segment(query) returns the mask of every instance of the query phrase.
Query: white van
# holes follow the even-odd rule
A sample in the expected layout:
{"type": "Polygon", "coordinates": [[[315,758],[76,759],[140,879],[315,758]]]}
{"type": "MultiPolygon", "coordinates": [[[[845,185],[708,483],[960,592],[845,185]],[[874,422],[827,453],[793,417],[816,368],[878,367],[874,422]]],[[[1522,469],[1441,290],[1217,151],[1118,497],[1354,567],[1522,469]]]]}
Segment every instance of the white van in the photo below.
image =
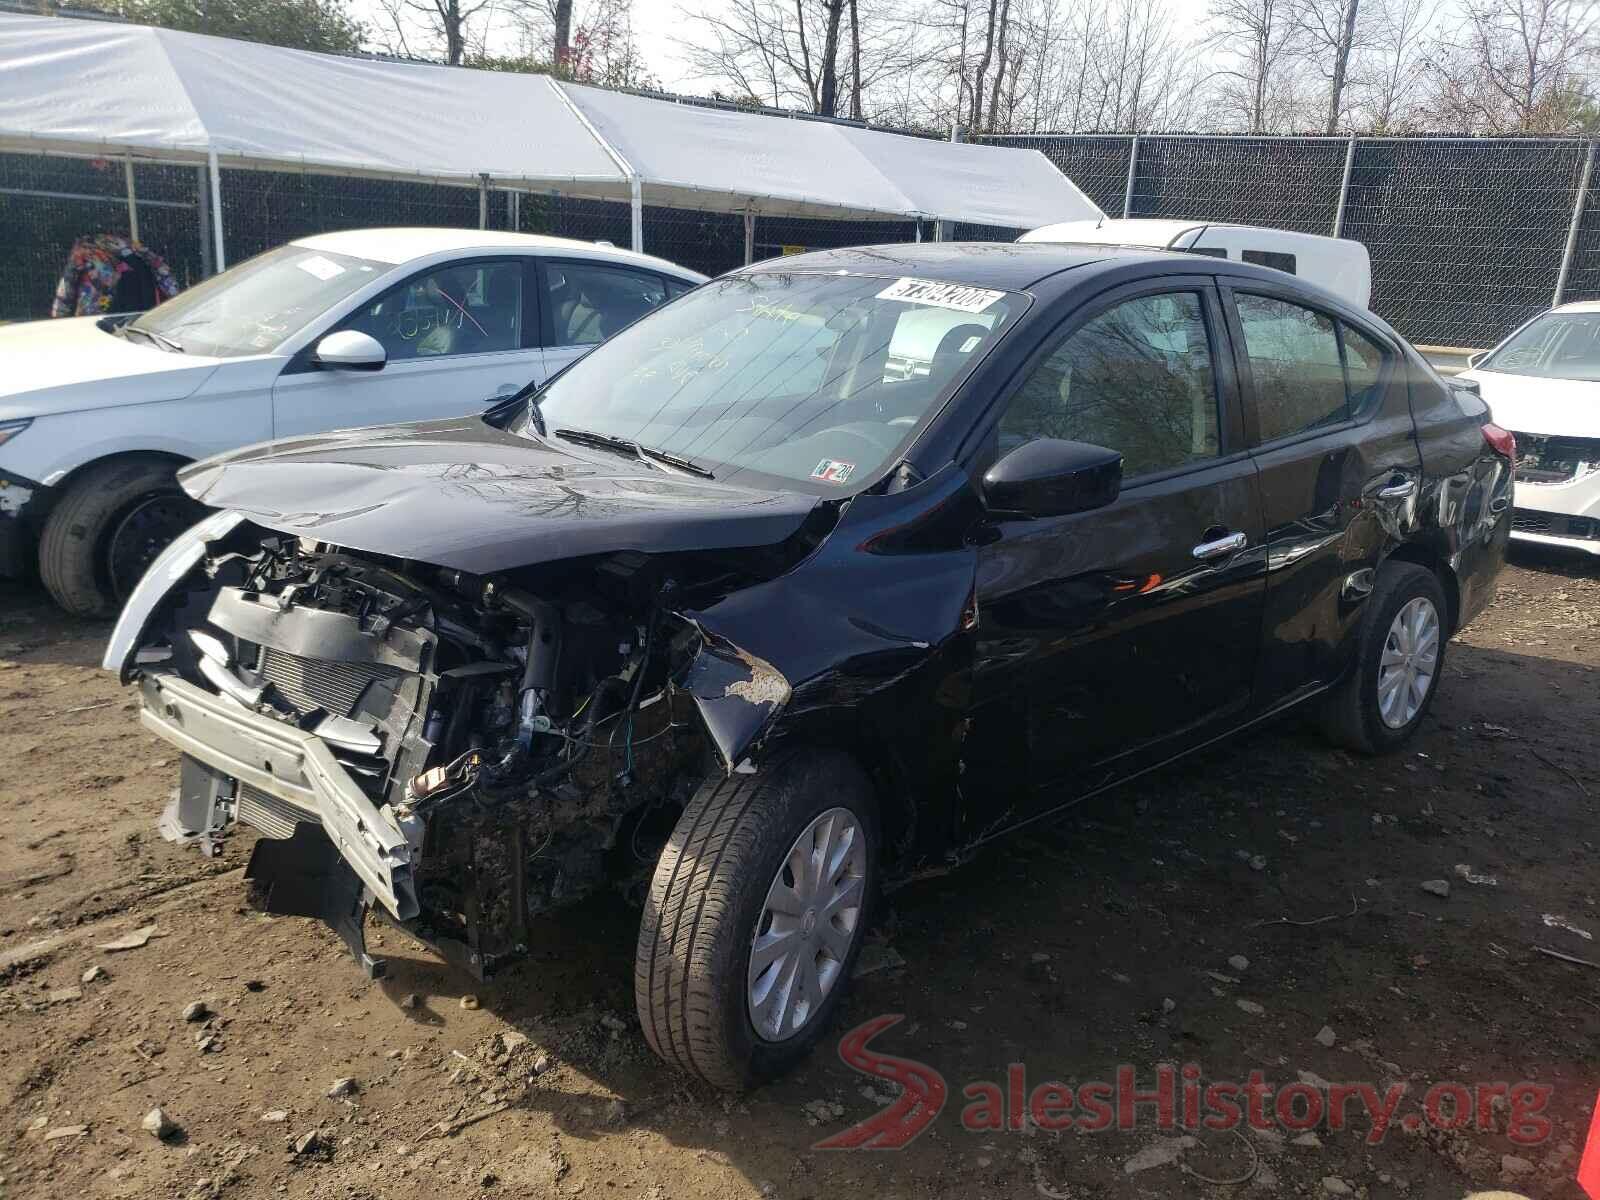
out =
{"type": "Polygon", "coordinates": [[[1363,308],[1369,308],[1372,269],[1367,248],[1357,241],[1276,229],[1188,220],[1134,218],[1067,221],[1040,227],[1022,235],[1017,241],[1132,246],[1177,250],[1273,267],[1304,278],[1363,308]]]}

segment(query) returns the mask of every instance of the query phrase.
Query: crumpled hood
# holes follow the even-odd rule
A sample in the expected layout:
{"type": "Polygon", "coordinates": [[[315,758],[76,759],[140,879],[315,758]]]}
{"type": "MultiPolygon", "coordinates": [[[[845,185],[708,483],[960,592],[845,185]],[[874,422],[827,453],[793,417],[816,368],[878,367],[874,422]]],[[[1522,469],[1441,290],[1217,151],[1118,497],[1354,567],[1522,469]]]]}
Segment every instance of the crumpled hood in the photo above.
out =
{"type": "Polygon", "coordinates": [[[1574,437],[1600,438],[1600,382],[1542,378],[1491,371],[1467,371],[1459,377],[1478,382],[1482,399],[1489,405],[1492,420],[1501,427],[1516,432],[1574,437]]]}
{"type": "Polygon", "coordinates": [[[98,327],[101,318],[87,317],[28,322],[0,327],[0,420],[5,420],[185,398],[195,392],[224,360],[216,358],[170,352],[137,340],[125,340],[98,327]]]}
{"type": "Polygon", "coordinates": [[[250,447],[189,466],[178,477],[189,494],[206,505],[240,512],[259,525],[343,546],[481,574],[582,555],[630,550],[651,552],[775,545],[795,533],[820,500],[799,493],[764,491],[681,476],[601,452],[578,454],[562,443],[519,436],[470,418],[368,428],[250,447]]]}

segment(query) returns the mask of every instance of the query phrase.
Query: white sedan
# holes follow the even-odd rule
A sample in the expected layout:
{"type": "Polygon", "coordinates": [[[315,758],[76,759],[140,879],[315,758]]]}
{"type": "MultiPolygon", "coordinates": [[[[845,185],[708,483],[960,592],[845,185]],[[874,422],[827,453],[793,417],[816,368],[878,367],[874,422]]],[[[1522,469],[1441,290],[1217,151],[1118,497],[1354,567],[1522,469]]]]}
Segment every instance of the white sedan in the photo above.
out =
{"type": "Polygon", "coordinates": [[[1489,352],[1469,358],[1469,369],[1457,378],[1476,383],[1497,424],[1514,433],[1517,453],[1512,538],[1600,555],[1600,301],[1566,304],[1531,319],[1489,352]]]}
{"type": "Polygon", "coordinates": [[[660,259],[591,243],[521,234],[419,228],[359,230],[304,238],[255,257],[140,315],[40,321],[0,329],[0,575],[27,577],[35,568],[61,607],[83,616],[111,613],[161,547],[199,515],[172,477],[177,466],[241,445],[363,425],[459,415],[479,409],[545,379],[624,326],[704,281],[705,277],[660,259]]]}

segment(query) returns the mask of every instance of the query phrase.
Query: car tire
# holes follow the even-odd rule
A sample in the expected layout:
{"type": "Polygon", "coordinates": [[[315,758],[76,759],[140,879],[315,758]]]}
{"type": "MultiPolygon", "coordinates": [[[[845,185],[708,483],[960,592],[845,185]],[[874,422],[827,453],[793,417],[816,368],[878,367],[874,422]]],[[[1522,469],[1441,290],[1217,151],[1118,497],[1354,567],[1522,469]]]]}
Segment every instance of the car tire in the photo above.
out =
{"type": "Polygon", "coordinates": [[[41,534],[39,550],[40,578],[48,592],[65,612],[82,617],[112,616],[137,580],[136,562],[154,555],[118,553],[117,559],[127,562],[120,574],[113,569],[112,550],[118,537],[139,538],[138,520],[152,513],[162,518],[152,525],[154,536],[138,542],[140,551],[153,544],[155,550],[202,516],[205,510],[187,497],[176,483],[173,460],[146,455],[132,455],[91,466],[72,481],[47,518],[41,534]]]}
{"type": "Polygon", "coordinates": [[[1440,581],[1430,570],[1412,563],[1390,563],[1382,568],[1360,619],[1355,662],[1347,678],[1324,700],[1319,721],[1325,735],[1337,745],[1371,755],[1393,752],[1411,738],[1431,707],[1442,674],[1449,634],[1448,610],[1440,581]],[[1418,627],[1426,632],[1410,644],[1418,627]]]}
{"type": "Polygon", "coordinates": [[[642,918],[635,962],[635,1005],[646,1039],[658,1056],[720,1089],[737,1090],[782,1073],[805,1055],[825,1032],[849,982],[866,928],[877,878],[877,812],[871,783],[856,762],[840,753],[810,752],[783,757],[756,774],[712,778],[702,785],[681,816],[657,864],[642,918]],[[795,875],[803,842],[814,856],[833,857],[814,886],[795,875]],[[793,891],[775,903],[800,912],[776,913],[770,906],[781,880],[793,891]],[[757,969],[750,970],[759,937],[763,944],[757,969]]]}

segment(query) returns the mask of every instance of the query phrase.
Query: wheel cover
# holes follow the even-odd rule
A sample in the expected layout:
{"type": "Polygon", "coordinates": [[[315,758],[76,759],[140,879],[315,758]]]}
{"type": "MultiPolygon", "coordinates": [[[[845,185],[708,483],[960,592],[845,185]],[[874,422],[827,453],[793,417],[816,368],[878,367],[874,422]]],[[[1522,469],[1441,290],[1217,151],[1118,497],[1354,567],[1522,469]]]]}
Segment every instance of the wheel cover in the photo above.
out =
{"type": "Polygon", "coordinates": [[[769,889],[752,938],[747,977],[748,1014],[758,1036],[769,1042],[780,1042],[798,1035],[814,1020],[824,1001],[839,981],[862,927],[867,865],[866,839],[859,819],[847,809],[835,807],[812,820],[791,847],[769,889]]]}
{"type": "Polygon", "coordinates": [[[1384,643],[1377,680],[1377,700],[1380,716],[1386,726],[1397,730],[1413,721],[1426,700],[1435,680],[1441,642],[1441,627],[1436,607],[1427,597],[1416,597],[1405,604],[1395,616],[1384,643]]]}
{"type": "Polygon", "coordinates": [[[107,547],[107,560],[113,594],[120,599],[128,595],[161,550],[197,520],[197,506],[182,493],[162,492],[139,498],[128,510],[114,529],[107,547]]]}

